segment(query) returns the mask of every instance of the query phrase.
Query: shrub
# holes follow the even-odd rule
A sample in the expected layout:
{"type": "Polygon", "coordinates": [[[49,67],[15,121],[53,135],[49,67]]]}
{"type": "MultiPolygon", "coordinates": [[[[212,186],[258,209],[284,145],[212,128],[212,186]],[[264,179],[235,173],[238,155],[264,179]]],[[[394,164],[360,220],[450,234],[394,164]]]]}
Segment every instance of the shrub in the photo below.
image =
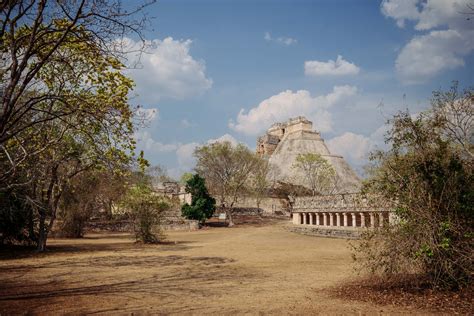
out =
{"type": "Polygon", "coordinates": [[[391,121],[392,126],[387,138],[392,147],[386,152],[377,152],[371,157],[375,164],[364,189],[381,195],[387,200],[391,201],[397,221],[387,228],[367,233],[360,244],[356,248],[355,258],[361,263],[362,268],[391,277],[407,274],[423,275],[433,287],[459,288],[471,283],[473,274],[474,200],[473,122],[474,118],[473,91],[467,91],[459,97],[456,85],[451,91],[435,93],[432,109],[414,117],[407,112],[398,113],[391,121]]]}
{"type": "Polygon", "coordinates": [[[122,202],[129,211],[134,224],[133,228],[136,240],[146,243],[153,243],[158,242],[164,238],[162,231],[160,229],[160,222],[164,211],[166,211],[170,206],[169,202],[163,197],[155,195],[148,185],[140,184],[130,188],[122,202]]]}

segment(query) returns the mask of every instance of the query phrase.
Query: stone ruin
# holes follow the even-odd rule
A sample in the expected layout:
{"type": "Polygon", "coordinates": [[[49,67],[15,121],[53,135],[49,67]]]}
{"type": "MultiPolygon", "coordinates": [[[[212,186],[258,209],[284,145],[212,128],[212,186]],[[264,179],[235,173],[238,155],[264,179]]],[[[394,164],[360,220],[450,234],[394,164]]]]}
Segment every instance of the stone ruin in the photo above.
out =
{"type": "Polygon", "coordinates": [[[185,192],[185,187],[181,185],[178,182],[170,181],[154,184],[154,193],[157,195],[166,197],[170,199],[173,203],[171,208],[165,212],[162,221],[161,225],[162,229],[167,230],[195,230],[199,228],[198,222],[197,221],[185,219],[181,214],[181,206],[185,203],[191,204],[191,194],[185,192]]]}
{"type": "Polygon", "coordinates": [[[358,176],[347,163],[342,156],[331,154],[319,132],[313,130],[312,122],[302,116],[300,116],[281,123],[276,123],[271,126],[264,135],[257,139],[256,153],[269,159],[270,163],[277,168],[275,180],[302,186],[304,175],[300,174],[292,166],[299,154],[314,153],[320,155],[328,161],[331,166],[335,169],[337,177],[337,185],[336,190],[332,193],[351,193],[360,191],[361,182],[358,176]]]}
{"type": "Polygon", "coordinates": [[[304,175],[299,173],[292,166],[299,154],[313,153],[318,154],[325,158],[336,172],[338,187],[332,194],[315,196],[300,196],[292,198],[291,209],[292,226],[289,226],[289,230],[304,234],[333,237],[348,238],[358,238],[365,229],[376,229],[396,221],[394,214],[390,212],[391,206],[383,199],[376,196],[368,196],[360,193],[361,183],[359,178],[342,156],[331,154],[319,132],[313,130],[312,122],[304,117],[300,116],[281,123],[275,123],[267,130],[266,134],[258,138],[256,152],[261,156],[267,158],[272,165],[277,167],[276,177],[278,181],[295,185],[303,186],[304,175]]]}

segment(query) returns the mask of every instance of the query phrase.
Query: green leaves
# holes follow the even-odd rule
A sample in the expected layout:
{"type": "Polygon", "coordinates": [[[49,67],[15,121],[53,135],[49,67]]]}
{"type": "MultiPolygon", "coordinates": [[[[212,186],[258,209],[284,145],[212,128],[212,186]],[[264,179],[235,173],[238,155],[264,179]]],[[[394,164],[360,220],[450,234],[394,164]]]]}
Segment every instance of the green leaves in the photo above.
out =
{"type": "Polygon", "coordinates": [[[326,193],[334,187],[336,179],[336,173],[334,169],[325,158],[324,158],[319,154],[308,153],[304,154],[298,154],[292,167],[300,172],[300,176],[302,176],[306,184],[312,191],[313,195],[326,193]]]}
{"type": "Polygon", "coordinates": [[[186,183],[186,192],[191,194],[192,200],[191,205],[187,204],[187,203],[182,206],[182,215],[186,218],[200,221],[202,223],[213,215],[215,208],[215,199],[210,196],[207,189],[205,185],[205,179],[201,177],[197,174],[195,174],[190,177],[186,183]]]}
{"type": "Polygon", "coordinates": [[[383,266],[388,267],[396,273],[417,273],[427,275],[433,286],[459,287],[472,281],[473,253],[472,233],[474,225],[474,161],[471,153],[474,117],[473,94],[472,89],[459,94],[455,85],[449,92],[435,92],[431,109],[414,116],[407,111],[398,113],[391,119],[392,127],[388,134],[388,140],[391,147],[387,152],[377,152],[372,156],[375,162],[370,178],[365,184],[365,192],[381,195],[393,205],[396,219],[389,229],[377,231],[378,237],[382,242],[377,249],[367,248],[361,251],[376,253],[369,265],[380,268],[380,262],[386,262],[383,266]]]}
{"type": "Polygon", "coordinates": [[[142,183],[130,187],[127,193],[121,201],[122,206],[127,209],[134,222],[134,229],[136,240],[146,243],[151,243],[158,242],[162,236],[163,237],[159,229],[160,221],[164,212],[171,207],[171,203],[164,197],[156,195],[147,184],[142,183]]]}

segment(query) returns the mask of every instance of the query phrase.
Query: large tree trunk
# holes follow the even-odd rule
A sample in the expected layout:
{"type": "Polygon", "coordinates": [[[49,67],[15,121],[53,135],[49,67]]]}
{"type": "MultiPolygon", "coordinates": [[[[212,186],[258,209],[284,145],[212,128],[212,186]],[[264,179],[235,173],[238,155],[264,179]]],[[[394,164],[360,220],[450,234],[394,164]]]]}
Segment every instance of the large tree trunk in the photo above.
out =
{"type": "Polygon", "coordinates": [[[233,220],[232,213],[232,208],[225,208],[226,215],[229,221],[228,227],[231,227],[235,225],[233,220]]]}
{"type": "Polygon", "coordinates": [[[224,211],[226,215],[226,217],[229,221],[228,227],[231,227],[235,225],[233,221],[232,214],[232,208],[233,202],[231,206],[232,207],[227,207],[226,203],[222,201],[221,206],[224,211]]]}

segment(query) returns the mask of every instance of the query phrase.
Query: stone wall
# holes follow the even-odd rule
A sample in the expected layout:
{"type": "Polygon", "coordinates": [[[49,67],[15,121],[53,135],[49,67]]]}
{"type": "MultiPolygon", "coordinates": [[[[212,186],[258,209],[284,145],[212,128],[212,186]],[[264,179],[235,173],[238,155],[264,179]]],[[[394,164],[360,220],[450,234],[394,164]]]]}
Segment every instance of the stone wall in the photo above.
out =
{"type": "Polygon", "coordinates": [[[293,232],[305,235],[323,237],[337,238],[352,239],[358,239],[362,232],[361,230],[344,228],[345,229],[335,227],[329,228],[323,228],[316,226],[300,226],[290,225],[285,228],[292,232],[293,232]]]}
{"type": "Polygon", "coordinates": [[[199,222],[196,220],[189,220],[185,219],[185,220],[173,222],[169,222],[161,224],[159,227],[165,231],[191,231],[198,230],[199,228],[199,222]]]}
{"type": "MultiPolygon", "coordinates": [[[[268,197],[261,199],[260,203],[259,208],[262,209],[265,214],[284,214],[289,213],[289,206],[287,200],[281,198],[268,197]]],[[[257,208],[257,202],[255,198],[251,197],[245,197],[238,200],[238,202],[234,204],[234,208],[257,208]]]]}

